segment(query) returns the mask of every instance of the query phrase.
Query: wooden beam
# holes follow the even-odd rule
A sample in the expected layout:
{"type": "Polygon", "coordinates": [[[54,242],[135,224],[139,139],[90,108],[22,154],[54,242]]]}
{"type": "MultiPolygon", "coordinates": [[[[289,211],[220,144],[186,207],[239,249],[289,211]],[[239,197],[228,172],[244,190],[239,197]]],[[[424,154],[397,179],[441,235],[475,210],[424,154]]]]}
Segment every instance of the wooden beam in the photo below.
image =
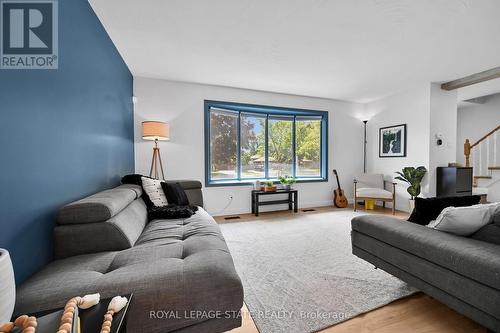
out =
{"type": "Polygon", "coordinates": [[[448,91],[453,90],[475,84],[479,83],[498,78],[500,78],[500,66],[492,69],[488,70],[465,77],[459,79],[444,83],[441,86],[442,89],[448,91]]]}

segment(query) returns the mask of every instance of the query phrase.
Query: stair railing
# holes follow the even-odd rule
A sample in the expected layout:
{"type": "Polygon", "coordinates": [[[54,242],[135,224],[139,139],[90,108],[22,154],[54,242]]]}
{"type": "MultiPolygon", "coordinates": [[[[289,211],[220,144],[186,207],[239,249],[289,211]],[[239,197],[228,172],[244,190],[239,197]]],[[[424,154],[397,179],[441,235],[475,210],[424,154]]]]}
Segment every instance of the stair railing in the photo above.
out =
{"type": "Polygon", "coordinates": [[[492,168],[500,166],[500,145],[499,141],[500,135],[498,133],[500,129],[500,125],[490,131],[473,144],[470,144],[470,140],[466,138],[464,145],[465,164],[467,168],[472,165],[475,183],[480,178],[490,178],[492,168]]]}

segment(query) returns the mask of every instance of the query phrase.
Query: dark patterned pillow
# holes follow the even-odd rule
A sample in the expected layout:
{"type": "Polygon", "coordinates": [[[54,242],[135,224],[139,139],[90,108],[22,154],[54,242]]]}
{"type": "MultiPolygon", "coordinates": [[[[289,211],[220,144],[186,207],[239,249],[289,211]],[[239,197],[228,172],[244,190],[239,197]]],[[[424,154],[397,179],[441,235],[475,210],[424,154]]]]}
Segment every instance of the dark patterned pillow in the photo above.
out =
{"type": "Polygon", "coordinates": [[[163,182],[161,185],[166,196],[167,200],[169,204],[175,204],[180,206],[184,206],[189,205],[189,201],[187,196],[184,190],[180,184],[178,183],[169,183],[163,182]]]}
{"type": "Polygon", "coordinates": [[[409,222],[411,222],[422,225],[427,225],[431,221],[436,219],[444,208],[452,206],[457,207],[471,206],[480,203],[480,196],[476,195],[472,196],[453,197],[433,198],[420,198],[418,196],[415,200],[415,208],[412,213],[408,219],[409,222]]]}

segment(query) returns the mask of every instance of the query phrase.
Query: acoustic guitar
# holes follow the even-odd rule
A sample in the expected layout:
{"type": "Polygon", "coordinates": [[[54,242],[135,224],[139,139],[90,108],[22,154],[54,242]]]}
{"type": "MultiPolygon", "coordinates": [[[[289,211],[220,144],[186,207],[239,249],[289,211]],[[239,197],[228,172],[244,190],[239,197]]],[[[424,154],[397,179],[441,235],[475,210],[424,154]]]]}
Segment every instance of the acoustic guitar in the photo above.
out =
{"type": "Polygon", "coordinates": [[[348,204],[347,198],[345,197],[344,192],[341,188],[337,172],[334,168],[333,173],[335,174],[337,182],[338,188],[334,190],[334,205],[338,208],[346,208],[348,204]]]}

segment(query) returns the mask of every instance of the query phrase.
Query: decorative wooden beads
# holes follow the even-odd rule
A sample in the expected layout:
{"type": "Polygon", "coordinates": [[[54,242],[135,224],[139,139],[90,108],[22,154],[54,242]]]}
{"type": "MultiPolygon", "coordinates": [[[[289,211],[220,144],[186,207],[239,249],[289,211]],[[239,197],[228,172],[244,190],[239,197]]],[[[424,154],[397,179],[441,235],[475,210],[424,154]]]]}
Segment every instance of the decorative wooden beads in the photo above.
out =
{"type": "Polygon", "coordinates": [[[104,320],[101,329],[100,333],[110,333],[111,329],[114,312],[115,311],[109,310],[108,310],[104,317],[104,320]]]}
{"type": "Polygon", "coordinates": [[[10,332],[15,328],[13,327],[18,327],[22,328],[22,333],[35,333],[37,325],[37,322],[35,317],[30,317],[26,315],[22,315],[17,318],[14,322],[10,322],[2,325],[0,327],[0,333],[6,333],[10,332]]]}
{"type": "MultiPolygon", "coordinates": [[[[79,296],[71,298],[66,304],[60,321],[60,325],[56,333],[72,333],[74,315],[78,308],[87,309],[99,303],[100,299],[100,295],[98,293],[79,297],[79,296]]],[[[10,333],[16,326],[22,329],[21,333],[36,333],[37,321],[35,317],[30,317],[26,315],[23,315],[18,317],[15,321],[4,324],[0,326],[0,333],[10,333]]],[[[104,317],[104,319],[100,333],[110,333],[114,314],[119,312],[128,302],[127,298],[119,296],[115,296],[108,305],[108,310],[104,317]]]]}
{"type": "Polygon", "coordinates": [[[104,318],[100,333],[110,333],[113,319],[113,315],[118,312],[125,307],[128,301],[126,297],[116,296],[110,302],[108,306],[108,310],[105,315],[104,318]]]}
{"type": "Polygon", "coordinates": [[[75,311],[77,311],[77,309],[78,305],[82,303],[82,298],[78,296],[71,299],[67,302],[64,308],[63,314],[62,314],[59,328],[57,332],[58,333],[71,333],[73,325],[73,320],[75,311]]]}

